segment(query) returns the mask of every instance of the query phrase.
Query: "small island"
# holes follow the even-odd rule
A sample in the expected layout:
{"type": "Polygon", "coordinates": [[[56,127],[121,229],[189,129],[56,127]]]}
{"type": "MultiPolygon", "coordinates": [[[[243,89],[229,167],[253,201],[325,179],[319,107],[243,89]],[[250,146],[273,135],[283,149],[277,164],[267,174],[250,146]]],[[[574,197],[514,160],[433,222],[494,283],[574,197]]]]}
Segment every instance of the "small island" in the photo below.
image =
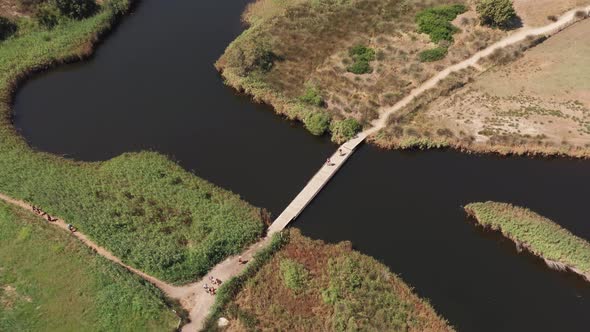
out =
{"type": "Polygon", "coordinates": [[[552,268],[572,271],[582,276],[585,280],[590,281],[590,243],[558,225],[558,224],[528,209],[511,205],[507,203],[489,202],[470,203],[464,208],[468,215],[474,218],[483,227],[498,231],[521,247],[540,257],[552,268]]]}

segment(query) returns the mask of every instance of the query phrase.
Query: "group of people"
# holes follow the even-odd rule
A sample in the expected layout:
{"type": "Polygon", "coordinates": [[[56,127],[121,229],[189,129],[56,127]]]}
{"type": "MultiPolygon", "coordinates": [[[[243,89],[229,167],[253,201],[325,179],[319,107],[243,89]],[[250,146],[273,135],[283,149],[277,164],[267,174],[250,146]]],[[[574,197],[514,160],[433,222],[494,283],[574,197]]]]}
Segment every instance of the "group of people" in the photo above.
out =
{"type": "Polygon", "coordinates": [[[50,222],[54,222],[58,220],[57,218],[53,218],[47,213],[38,207],[34,206],[32,206],[32,209],[35,213],[44,218],[48,221],[50,222]]]}
{"type": "MultiPolygon", "coordinates": [[[[40,208],[33,205],[31,207],[33,211],[33,212],[47,220],[49,222],[54,222],[58,220],[58,218],[54,218],[40,208]]],[[[67,228],[68,230],[72,232],[72,233],[77,231],[77,230],[73,225],[69,224],[68,223],[67,228]]]]}
{"type": "MultiPolygon", "coordinates": [[[[338,151],[339,155],[342,157],[346,155],[346,153],[341,147],[338,151]]],[[[332,166],[336,164],[332,163],[330,158],[327,158],[326,165],[328,166],[332,166]]]]}
{"type": "MultiPolygon", "coordinates": [[[[216,293],[216,288],[212,286],[209,286],[206,282],[203,286],[206,292],[210,294],[211,295],[215,295],[216,293]]],[[[219,279],[212,277],[214,276],[209,276],[209,279],[212,284],[217,286],[221,285],[222,281],[219,279]]]]}

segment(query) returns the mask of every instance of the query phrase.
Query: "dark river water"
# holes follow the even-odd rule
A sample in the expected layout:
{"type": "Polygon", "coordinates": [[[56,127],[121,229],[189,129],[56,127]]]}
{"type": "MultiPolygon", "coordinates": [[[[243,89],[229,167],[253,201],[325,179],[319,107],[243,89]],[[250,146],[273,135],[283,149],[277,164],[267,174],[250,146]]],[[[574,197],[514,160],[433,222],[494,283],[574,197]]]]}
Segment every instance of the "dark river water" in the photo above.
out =
{"type": "MultiPolygon", "coordinates": [[[[242,29],[239,18],[247,0],[232,1],[144,0],[100,47],[92,59],[83,63],[64,66],[28,81],[17,94],[15,104],[15,124],[33,147],[80,160],[105,160],[127,151],[154,150],[168,155],[196,174],[237,193],[255,205],[268,208],[276,217],[336,148],[325,138],[315,138],[298,125],[282,119],[265,106],[253,104],[247,97],[237,95],[223,83],[212,64],[242,29]]],[[[552,271],[531,255],[517,253],[513,245],[498,235],[479,230],[467,220],[461,206],[471,201],[493,200],[510,202],[528,207],[555,220],[578,235],[590,240],[588,205],[590,194],[590,163],[576,160],[548,160],[466,155],[449,151],[409,152],[383,151],[364,145],[294,224],[308,236],[332,242],[350,239],[355,248],[382,261],[411,285],[460,331],[590,331],[590,285],[571,275],[552,271]]]]}

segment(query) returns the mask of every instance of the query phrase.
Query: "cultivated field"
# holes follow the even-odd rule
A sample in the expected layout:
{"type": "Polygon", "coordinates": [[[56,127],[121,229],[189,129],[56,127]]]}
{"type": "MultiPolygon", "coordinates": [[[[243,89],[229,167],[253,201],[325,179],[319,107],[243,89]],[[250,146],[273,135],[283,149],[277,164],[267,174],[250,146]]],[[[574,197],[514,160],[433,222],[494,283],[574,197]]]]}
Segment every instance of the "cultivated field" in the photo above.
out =
{"type": "Polygon", "coordinates": [[[438,316],[429,304],[412,293],[410,288],[398,277],[390,272],[385,266],[370,258],[352,250],[349,243],[330,245],[303,237],[298,230],[291,230],[288,242],[258,270],[259,271],[244,283],[244,287],[226,308],[222,315],[230,320],[228,331],[262,330],[293,331],[452,331],[444,320],[438,316]]]}
{"type": "Polygon", "coordinates": [[[41,219],[26,211],[0,203],[0,331],[173,331],[177,326],[179,319],[165,303],[161,292],[157,289],[126,270],[94,253],[75,238],[49,225],[41,219]]]}

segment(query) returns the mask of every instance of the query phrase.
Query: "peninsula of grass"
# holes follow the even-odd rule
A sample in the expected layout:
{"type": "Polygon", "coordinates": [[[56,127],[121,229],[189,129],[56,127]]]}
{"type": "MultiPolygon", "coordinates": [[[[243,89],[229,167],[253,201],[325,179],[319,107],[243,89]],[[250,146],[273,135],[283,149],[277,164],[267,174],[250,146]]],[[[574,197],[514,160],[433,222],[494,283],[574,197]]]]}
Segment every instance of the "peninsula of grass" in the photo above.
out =
{"type": "Polygon", "coordinates": [[[505,236],[537,256],[545,260],[550,267],[562,270],[570,270],[582,276],[590,282],[590,243],[566,230],[554,222],[527,209],[505,203],[489,202],[482,203],[472,203],[464,207],[465,211],[484,227],[499,231],[505,236]]]}
{"type": "Polygon", "coordinates": [[[44,223],[32,214],[19,208],[0,203],[0,331],[173,331],[178,327],[179,319],[166,304],[160,290],[123,268],[94,253],[77,239],[56,228],[44,223]]]}
{"type": "MultiPolygon", "coordinates": [[[[230,290],[223,304],[216,307],[206,326],[206,331],[221,330],[217,325],[218,318],[223,317],[230,321],[227,330],[300,331],[453,331],[452,327],[434,311],[430,304],[416,296],[402,280],[382,264],[371,258],[352,250],[349,242],[334,245],[312,240],[301,235],[297,229],[283,232],[281,239],[275,239],[274,244],[263,258],[236,283],[227,282],[230,290]]],[[[224,286],[219,290],[225,293],[224,286]]]]}
{"type": "Polygon", "coordinates": [[[262,211],[247,204],[235,195],[191,174],[163,156],[152,152],[128,153],[105,162],[87,163],[72,161],[50,154],[33,151],[16,131],[11,123],[11,103],[16,86],[29,75],[65,62],[78,61],[90,55],[96,42],[113,26],[131,4],[125,0],[104,0],[90,17],[81,20],[59,15],[51,29],[41,24],[37,16],[19,18],[17,32],[0,44],[0,192],[36,205],[53,215],[63,218],[77,227],[99,245],[105,247],[128,264],[158,278],[175,283],[182,283],[196,279],[229,255],[236,254],[259,237],[263,231],[262,211]]]}

